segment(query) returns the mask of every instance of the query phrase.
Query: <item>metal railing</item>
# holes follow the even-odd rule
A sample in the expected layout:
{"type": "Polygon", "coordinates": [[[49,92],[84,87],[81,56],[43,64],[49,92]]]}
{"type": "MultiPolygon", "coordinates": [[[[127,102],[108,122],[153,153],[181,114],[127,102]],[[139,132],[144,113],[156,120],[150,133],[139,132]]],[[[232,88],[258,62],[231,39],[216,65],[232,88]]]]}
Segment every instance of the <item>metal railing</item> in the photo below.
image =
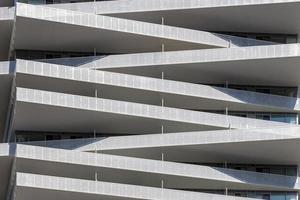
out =
{"type": "Polygon", "coordinates": [[[12,20],[14,19],[15,9],[14,7],[0,7],[0,20],[12,20]]]}
{"type": "Polygon", "coordinates": [[[229,43],[228,41],[208,32],[175,27],[163,25],[124,19],[87,13],[77,12],[69,10],[58,9],[50,7],[17,3],[17,16],[24,17],[41,19],[42,20],[47,20],[56,22],[72,24],[77,25],[116,31],[121,32],[125,32],[134,34],[147,36],[151,37],[162,38],[181,41],[198,44],[204,44],[221,47],[228,47],[229,43]]]}
{"type": "Polygon", "coordinates": [[[70,108],[113,113],[121,116],[124,115],[130,115],[138,117],[149,118],[155,120],[163,120],[190,124],[202,126],[202,125],[216,127],[229,128],[255,128],[283,126],[292,127],[297,125],[285,123],[262,120],[247,118],[204,112],[187,110],[175,108],[156,106],[151,105],[106,99],[90,97],[60,93],[38,90],[22,88],[17,88],[17,101],[21,101],[31,103],[35,103],[54,106],[60,106],[70,108]]]}

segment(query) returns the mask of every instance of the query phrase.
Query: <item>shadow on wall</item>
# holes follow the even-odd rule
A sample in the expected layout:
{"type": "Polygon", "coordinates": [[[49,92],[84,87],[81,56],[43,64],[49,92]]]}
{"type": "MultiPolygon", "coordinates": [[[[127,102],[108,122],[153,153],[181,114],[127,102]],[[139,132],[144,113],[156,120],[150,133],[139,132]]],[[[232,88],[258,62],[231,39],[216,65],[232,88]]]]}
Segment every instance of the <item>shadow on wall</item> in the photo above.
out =
{"type": "Polygon", "coordinates": [[[103,58],[107,56],[88,56],[86,57],[71,57],[63,58],[45,59],[37,60],[35,61],[41,62],[53,64],[62,65],[73,67],[79,67],[81,66],[92,62],[103,58]]]}
{"type": "Polygon", "coordinates": [[[245,183],[260,185],[272,185],[285,188],[299,188],[299,186],[297,183],[297,177],[295,176],[287,176],[274,174],[262,173],[247,171],[237,170],[233,169],[223,168],[214,167],[214,169],[223,173],[233,178],[245,183]]]}
{"type": "Polygon", "coordinates": [[[261,40],[252,39],[250,38],[246,38],[235,36],[222,34],[216,33],[211,33],[214,35],[223,39],[227,41],[233,46],[230,47],[238,47],[255,46],[270,45],[274,45],[278,44],[278,43],[261,40]]]}
{"type": "Polygon", "coordinates": [[[297,103],[297,98],[293,97],[275,95],[271,94],[266,94],[257,92],[247,91],[240,90],[227,88],[217,87],[212,87],[215,89],[221,92],[237,99],[248,104],[257,104],[266,105],[270,106],[287,108],[293,110],[295,107],[297,103]]]}

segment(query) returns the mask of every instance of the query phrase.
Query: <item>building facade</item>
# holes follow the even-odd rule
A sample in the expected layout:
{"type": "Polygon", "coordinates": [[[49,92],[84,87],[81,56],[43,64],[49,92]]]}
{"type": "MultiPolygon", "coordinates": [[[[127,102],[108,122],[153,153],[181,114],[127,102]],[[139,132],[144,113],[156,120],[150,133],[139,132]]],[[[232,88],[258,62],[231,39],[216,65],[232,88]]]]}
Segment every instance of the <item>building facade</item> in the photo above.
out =
{"type": "Polygon", "coordinates": [[[277,200],[298,200],[300,188],[299,176],[300,152],[299,102],[300,68],[300,46],[298,38],[300,31],[300,0],[107,0],[103,1],[79,0],[0,0],[0,200],[78,200],[82,199],[89,200],[142,200],[241,200],[254,199],[277,200]]]}

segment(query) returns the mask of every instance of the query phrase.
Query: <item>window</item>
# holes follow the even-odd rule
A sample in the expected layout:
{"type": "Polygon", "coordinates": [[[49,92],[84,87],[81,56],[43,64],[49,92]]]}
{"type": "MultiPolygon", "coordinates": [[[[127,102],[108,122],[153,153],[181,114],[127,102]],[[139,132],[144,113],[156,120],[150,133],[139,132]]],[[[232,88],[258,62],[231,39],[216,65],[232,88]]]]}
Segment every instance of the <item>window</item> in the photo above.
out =
{"type": "Polygon", "coordinates": [[[270,115],[268,114],[257,114],[256,117],[256,119],[269,120],[271,119],[270,115]]]}
{"type": "Polygon", "coordinates": [[[270,168],[266,168],[258,167],[260,168],[256,168],[256,172],[263,173],[270,173],[270,168]]]}
{"type": "Polygon", "coordinates": [[[61,138],[61,136],[59,135],[46,135],[46,140],[60,140],[61,138]]]}
{"type": "Polygon", "coordinates": [[[256,92],[262,93],[269,94],[271,93],[271,89],[269,88],[260,88],[256,89],[256,92]]]}
{"type": "Polygon", "coordinates": [[[46,2],[46,0],[28,0],[29,5],[30,4],[34,4],[38,5],[41,4],[45,4],[46,2]]]}
{"type": "Polygon", "coordinates": [[[271,196],[271,200],[286,200],[286,198],[285,194],[272,194],[271,196]]]}

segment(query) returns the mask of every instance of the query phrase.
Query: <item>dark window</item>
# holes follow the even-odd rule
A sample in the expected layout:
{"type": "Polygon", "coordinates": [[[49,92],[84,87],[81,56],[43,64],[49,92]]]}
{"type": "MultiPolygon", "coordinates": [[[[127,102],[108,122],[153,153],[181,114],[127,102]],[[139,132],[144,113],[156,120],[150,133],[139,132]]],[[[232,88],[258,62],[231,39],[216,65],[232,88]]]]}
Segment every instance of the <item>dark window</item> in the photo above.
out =
{"type": "Polygon", "coordinates": [[[61,138],[61,136],[57,135],[46,135],[46,140],[60,140],[61,138]]]}

